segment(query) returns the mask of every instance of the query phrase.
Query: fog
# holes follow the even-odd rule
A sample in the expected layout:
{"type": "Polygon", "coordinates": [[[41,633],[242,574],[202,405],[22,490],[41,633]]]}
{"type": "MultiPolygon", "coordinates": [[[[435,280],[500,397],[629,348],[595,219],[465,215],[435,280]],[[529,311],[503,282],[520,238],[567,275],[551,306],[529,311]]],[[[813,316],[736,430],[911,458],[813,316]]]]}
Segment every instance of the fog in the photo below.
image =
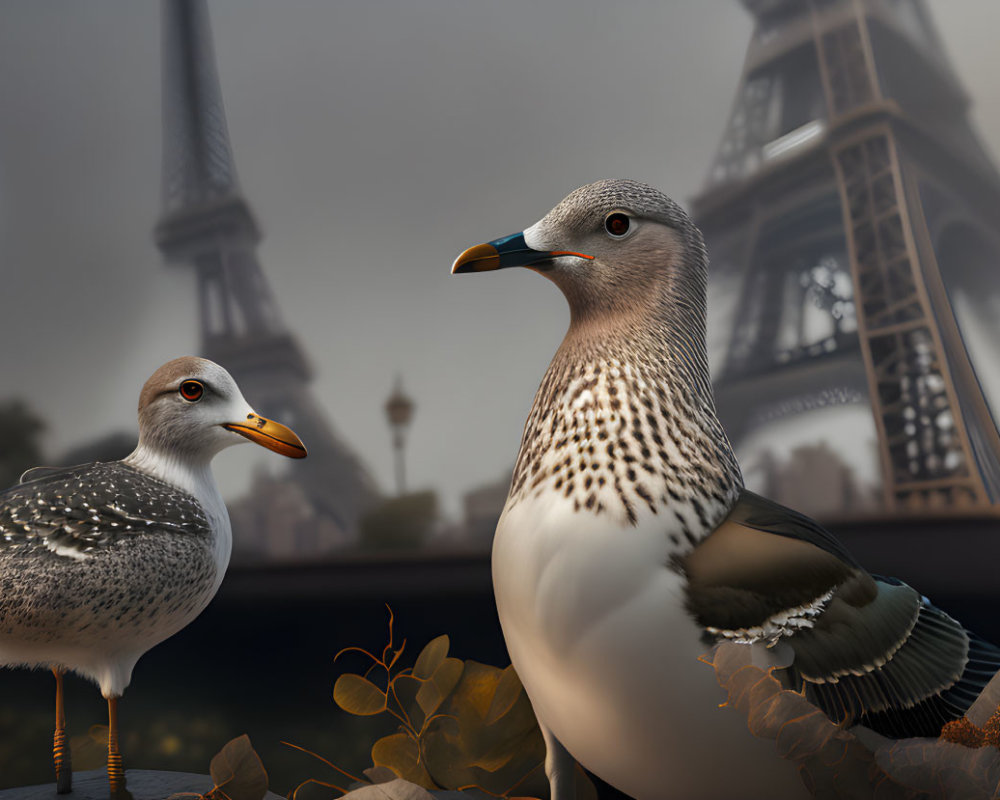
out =
{"type": "MultiPolygon", "coordinates": [[[[346,0],[339,2],[210,1],[220,75],[240,182],[265,231],[259,255],[289,327],[317,368],[314,389],[335,427],[387,490],[393,481],[390,441],[382,407],[397,373],[418,405],[407,450],[410,485],[439,489],[453,515],[462,491],[500,478],[512,464],[532,395],[567,324],[566,305],[553,286],[527,271],[452,278],[449,264],[464,247],[523,229],[579,184],[605,177],[633,177],[657,185],[682,202],[697,193],[723,131],[751,31],[750,15],[734,0],[490,2],[479,0],[346,0]]],[[[193,272],[164,265],[150,238],[160,200],[159,5],[112,0],[69,3],[4,0],[0,44],[0,316],[5,345],[0,352],[0,397],[24,396],[48,422],[45,448],[51,455],[113,430],[132,429],[139,386],[161,362],[197,350],[199,330],[193,272]]],[[[991,154],[1000,154],[1000,96],[995,87],[1000,6],[993,0],[935,0],[929,4],[953,64],[973,103],[973,120],[991,154]]],[[[228,492],[238,491],[250,453],[242,448],[222,458],[228,492]]]]}

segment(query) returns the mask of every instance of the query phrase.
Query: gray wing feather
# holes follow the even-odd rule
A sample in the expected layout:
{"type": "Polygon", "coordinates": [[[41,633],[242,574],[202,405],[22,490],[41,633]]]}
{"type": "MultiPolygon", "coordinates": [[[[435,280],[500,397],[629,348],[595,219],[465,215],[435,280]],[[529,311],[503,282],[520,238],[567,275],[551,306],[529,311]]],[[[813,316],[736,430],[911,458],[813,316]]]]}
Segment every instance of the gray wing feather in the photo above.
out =
{"type": "Polygon", "coordinates": [[[210,527],[203,510],[195,498],[179,489],[120,462],[108,462],[83,465],[64,469],[37,468],[24,473],[21,482],[0,494],[0,552],[18,549],[47,550],[54,556],[69,558],[85,557],[139,531],[165,529],[195,535],[208,534],[210,527]]]}
{"type": "Polygon", "coordinates": [[[687,606],[693,617],[713,636],[787,644],[795,652],[790,676],[834,718],[848,722],[887,712],[893,713],[933,701],[959,684],[970,658],[970,637],[963,627],[904,583],[890,579],[877,578],[864,571],[837,540],[813,520],[745,491],[726,520],[678,564],[687,579],[687,606]]]}

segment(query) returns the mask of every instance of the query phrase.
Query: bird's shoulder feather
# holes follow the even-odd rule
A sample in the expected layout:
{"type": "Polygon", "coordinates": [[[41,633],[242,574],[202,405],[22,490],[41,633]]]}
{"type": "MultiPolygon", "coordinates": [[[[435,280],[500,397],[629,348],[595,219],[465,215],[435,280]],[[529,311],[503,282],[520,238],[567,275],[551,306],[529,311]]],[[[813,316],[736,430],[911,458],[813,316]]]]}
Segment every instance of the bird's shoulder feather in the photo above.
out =
{"type": "Polygon", "coordinates": [[[729,515],[687,555],[677,559],[675,564],[687,579],[688,609],[705,628],[731,631],[761,627],[769,620],[792,609],[808,608],[828,597],[831,591],[838,591],[847,602],[860,607],[876,596],[874,581],[832,535],[808,517],[743,490],[729,515]]]}
{"type": "Polygon", "coordinates": [[[0,493],[0,552],[21,548],[43,551],[64,558],[86,558],[124,538],[144,532],[163,531],[194,535],[208,534],[210,526],[204,511],[196,499],[180,489],[121,462],[99,462],[60,469],[38,468],[26,472],[19,483],[0,493]]]}

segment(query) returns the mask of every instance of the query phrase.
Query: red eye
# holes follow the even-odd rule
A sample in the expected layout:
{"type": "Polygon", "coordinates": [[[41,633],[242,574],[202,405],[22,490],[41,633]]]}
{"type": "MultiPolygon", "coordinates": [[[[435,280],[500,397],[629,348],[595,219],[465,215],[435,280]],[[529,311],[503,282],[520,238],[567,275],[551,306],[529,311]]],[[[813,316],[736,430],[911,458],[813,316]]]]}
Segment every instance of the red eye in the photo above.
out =
{"type": "Polygon", "coordinates": [[[605,220],[605,229],[612,237],[622,237],[627,233],[630,227],[630,218],[624,213],[617,212],[609,215],[605,220]]]}
{"type": "Polygon", "coordinates": [[[193,402],[198,401],[202,396],[204,392],[204,387],[200,382],[192,380],[188,380],[181,383],[179,388],[179,392],[184,399],[193,402]]]}

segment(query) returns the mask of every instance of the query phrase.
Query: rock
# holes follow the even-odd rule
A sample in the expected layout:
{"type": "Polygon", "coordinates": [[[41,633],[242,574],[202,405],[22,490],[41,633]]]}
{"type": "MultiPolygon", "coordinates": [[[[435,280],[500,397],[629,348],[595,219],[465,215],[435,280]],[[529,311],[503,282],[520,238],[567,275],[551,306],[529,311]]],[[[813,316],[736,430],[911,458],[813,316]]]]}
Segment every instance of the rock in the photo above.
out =
{"type": "Polygon", "coordinates": [[[373,767],[363,772],[373,783],[369,785],[353,784],[348,792],[339,799],[364,800],[493,800],[493,796],[473,788],[461,791],[453,790],[435,790],[429,791],[418,785],[406,780],[395,777],[395,773],[384,767],[373,767]]]}
{"type": "Polygon", "coordinates": [[[398,778],[392,780],[362,787],[349,792],[341,798],[351,798],[351,800],[434,800],[433,795],[427,790],[406,780],[398,778]]]}
{"type": "MultiPolygon", "coordinates": [[[[126,770],[126,785],[135,800],[164,800],[173,794],[186,793],[202,794],[214,788],[212,778],[205,775],[168,771],[126,770]]],[[[109,788],[105,770],[101,769],[73,773],[73,793],[66,795],[56,795],[55,783],[18,788],[0,790],[0,800],[108,800],[109,788]]],[[[268,791],[263,800],[282,800],[278,795],[268,791]]]]}

